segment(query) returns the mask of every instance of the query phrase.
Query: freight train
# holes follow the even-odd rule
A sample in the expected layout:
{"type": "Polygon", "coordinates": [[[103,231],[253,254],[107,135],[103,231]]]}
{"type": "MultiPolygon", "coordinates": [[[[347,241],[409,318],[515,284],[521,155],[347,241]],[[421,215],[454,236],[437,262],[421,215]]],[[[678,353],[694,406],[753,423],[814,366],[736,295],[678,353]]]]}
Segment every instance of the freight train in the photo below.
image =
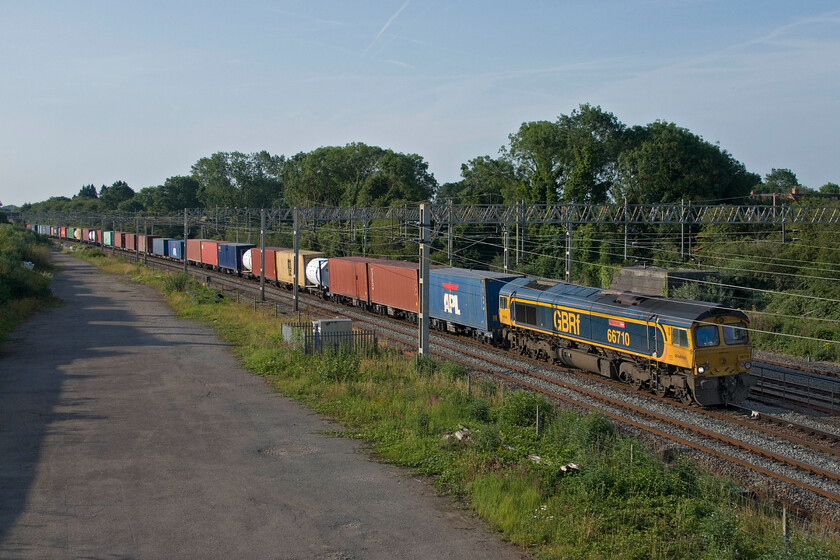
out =
{"type": "MultiPolygon", "coordinates": [[[[606,290],[526,277],[522,275],[446,267],[430,268],[430,326],[435,329],[463,335],[531,357],[584,370],[622,381],[639,390],[649,390],[661,396],[671,395],[685,403],[713,406],[746,399],[751,382],[752,348],[747,314],[712,303],[606,290]]],[[[419,267],[417,263],[362,257],[329,257],[321,252],[299,250],[297,282],[300,288],[335,302],[351,305],[373,312],[416,322],[419,312],[419,267]]],[[[289,288],[295,281],[295,251],[279,247],[266,247],[264,257],[254,245],[203,239],[178,240],[126,233],[53,226],[29,226],[46,235],[153,254],[258,279],[263,261],[267,280],[289,288]]]]}

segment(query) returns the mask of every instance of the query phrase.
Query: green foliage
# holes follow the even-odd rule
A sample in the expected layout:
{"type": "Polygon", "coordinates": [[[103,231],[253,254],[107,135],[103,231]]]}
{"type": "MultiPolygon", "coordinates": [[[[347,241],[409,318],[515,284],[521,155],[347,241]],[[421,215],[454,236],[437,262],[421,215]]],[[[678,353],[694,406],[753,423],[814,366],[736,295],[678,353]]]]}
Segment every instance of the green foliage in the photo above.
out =
{"type": "Polygon", "coordinates": [[[169,274],[164,277],[163,286],[164,293],[185,292],[190,284],[190,277],[188,273],[184,272],[182,272],[175,274],[169,274]]]}
{"type": "Polygon", "coordinates": [[[124,181],[118,180],[110,186],[102,186],[99,193],[99,199],[104,209],[109,210],[114,210],[118,208],[121,203],[128,201],[135,196],[135,192],[124,181]]]}
{"type": "Polygon", "coordinates": [[[503,423],[513,426],[528,427],[526,426],[536,426],[538,406],[541,422],[547,423],[553,413],[553,406],[540,394],[522,390],[517,390],[506,395],[504,404],[500,412],[500,419],[503,423]]]}
{"type": "Polygon", "coordinates": [[[322,355],[317,368],[318,373],[322,380],[333,382],[345,382],[353,380],[358,374],[361,357],[358,353],[350,352],[342,348],[335,350],[327,351],[322,355]]]}

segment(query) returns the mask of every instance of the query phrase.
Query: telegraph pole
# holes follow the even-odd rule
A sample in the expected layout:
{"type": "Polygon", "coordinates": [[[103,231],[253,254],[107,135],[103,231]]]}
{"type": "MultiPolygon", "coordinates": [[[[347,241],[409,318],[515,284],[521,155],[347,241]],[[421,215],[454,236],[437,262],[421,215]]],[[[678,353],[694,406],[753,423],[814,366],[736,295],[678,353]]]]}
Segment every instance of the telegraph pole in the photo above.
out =
{"type": "Polygon", "coordinates": [[[298,312],[299,308],[298,280],[299,270],[299,216],[298,209],[296,206],[293,210],[293,225],[294,229],[293,238],[294,266],[293,270],[294,274],[293,296],[294,300],[294,304],[293,308],[294,312],[298,312]]]}
{"type": "MultiPolygon", "coordinates": [[[[261,251],[260,256],[260,287],[261,301],[265,302],[265,209],[261,208],[260,245],[261,251]]],[[[252,270],[254,264],[252,261],[252,270]]]]}
{"type": "Polygon", "coordinates": [[[419,339],[418,357],[429,357],[429,262],[430,258],[429,235],[429,228],[430,224],[429,215],[430,208],[428,203],[420,203],[420,208],[419,271],[419,319],[418,323],[419,329],[418,339],[419,339]]]}

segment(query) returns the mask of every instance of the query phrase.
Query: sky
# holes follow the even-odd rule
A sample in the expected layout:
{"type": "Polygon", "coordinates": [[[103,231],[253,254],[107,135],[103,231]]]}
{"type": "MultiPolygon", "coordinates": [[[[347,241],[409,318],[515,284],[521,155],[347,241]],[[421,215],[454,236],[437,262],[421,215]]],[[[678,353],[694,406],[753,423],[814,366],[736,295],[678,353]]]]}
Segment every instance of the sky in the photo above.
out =
{"type": "Polygon", "coordinates": [[[342,146],[354,141],[423,157],[439,184],[460,180],[460,165],[485,154],[495,158],[524,121],[556,120],[586,103],[600,107],[630,127],[660,120],[674,123],[718,145],[762,178],[774,168],[790,168],[802,184],[814,188],[840,179],[840,5],[837,1],[719,0],[538,1],[418,0],[247,0],[238,2],[207,0],[74,0],[70,1],[0,0],[0,203],[16,205],[76,194],[83,185],[126,181],[134,190],[162,184],[168,176],[187,175],[195,161],[218,152],[268,152],[288,157],[323,146],[342,146]]]}

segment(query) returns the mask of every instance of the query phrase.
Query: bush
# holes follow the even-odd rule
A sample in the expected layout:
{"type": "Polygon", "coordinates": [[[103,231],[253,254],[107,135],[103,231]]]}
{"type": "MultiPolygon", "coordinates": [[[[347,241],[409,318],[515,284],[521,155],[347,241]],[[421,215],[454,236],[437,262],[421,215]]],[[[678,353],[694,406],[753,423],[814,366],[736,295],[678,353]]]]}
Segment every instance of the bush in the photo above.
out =
{"type": "Polygon", "coordinates": [[[178,273],[165,276],[163,283],[163,289],[166,293],[185,292],[190,282],[190,277],[188,273],[184,272],[180,272],[178,273]]]}
{"type": "Polygon", "coordinates": [[[0,302],[5,302],[14,299],[31,298],[46,298],[51,295],[50,284],[51,280],[50,276],[34,269],[29,269],[19,260],[0,254],[0,302]]]}
{"type": "Polygon", "coordinates": [[[334,351],[326,351],[321,357],[318,367],[319,376],[325,381],[336,382],[340,382],[352,380],[358,377],[361,359],[358,354],[340,348],[334,351]]]}
{"type": "Polygon", "coordinates": [[[536,425],[537,409],[539,406],[541,423],[548,423],[553,415],[553,406],[540,394],[522,390],[517,390],[507,395],[501,410],[500,417],[501,421],[509,425],[514,426],[527,427],[536,425]]]}

